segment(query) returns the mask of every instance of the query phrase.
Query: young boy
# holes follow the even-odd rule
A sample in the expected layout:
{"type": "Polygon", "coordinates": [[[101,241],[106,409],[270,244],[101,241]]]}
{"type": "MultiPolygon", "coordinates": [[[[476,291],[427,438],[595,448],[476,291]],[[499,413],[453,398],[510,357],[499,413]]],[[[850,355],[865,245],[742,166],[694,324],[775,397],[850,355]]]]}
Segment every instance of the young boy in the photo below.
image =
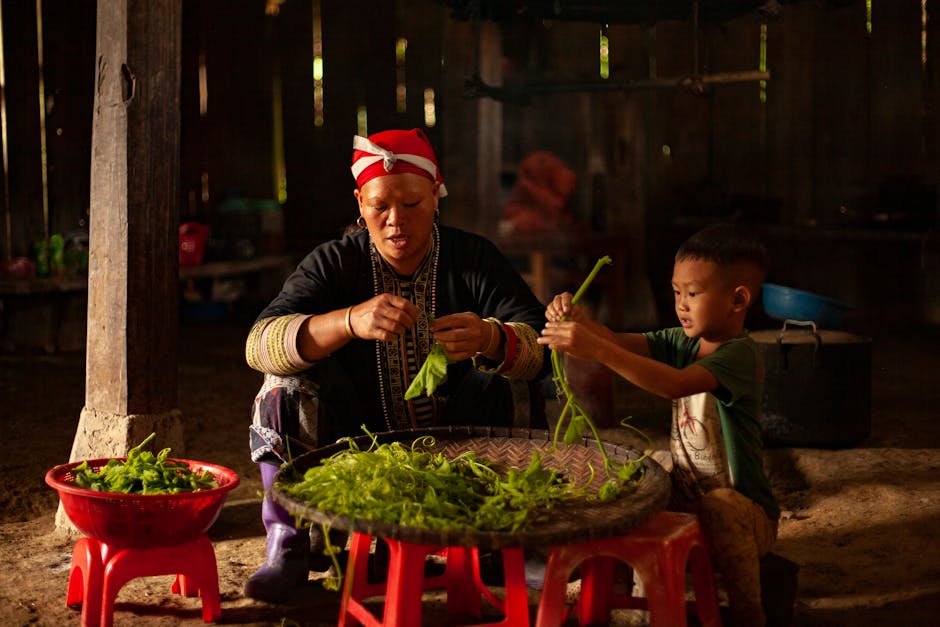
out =
{"type": "Polygon", "coordinates": [[[744,328],[746,314],[758,295],[767,270],[767,253],[763,245],[735,225],[717,224],[705,228],[684,242],[675,255],[672,283],[676,314],[682,326],[644,333],[617,333],[590,319],[579,306],[571,307],[571,293],[556,295],[545,311],[548,321],[538,343],[574,356],[602,363],[637,386],[673,401],[670,447],[673,464],[672,474],[673,494],[670,508],[697,513],[716,569],[723,575],[729,598],[729,613],[734,625],[757,627],[765,624],[760,591],[759,558],[769,552],[776,539],[779,510],[763,468],[761,429],[758,419],[763,387],[763,366],[757,347],[744,328]]]}

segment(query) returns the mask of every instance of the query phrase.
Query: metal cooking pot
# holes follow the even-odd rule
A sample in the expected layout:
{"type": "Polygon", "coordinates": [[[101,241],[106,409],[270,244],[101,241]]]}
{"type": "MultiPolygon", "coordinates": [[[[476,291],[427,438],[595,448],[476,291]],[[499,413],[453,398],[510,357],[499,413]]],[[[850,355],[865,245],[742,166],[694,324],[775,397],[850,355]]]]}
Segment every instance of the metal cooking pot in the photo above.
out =
{"type": "Polygon", "coordinates": [[[817,330],[815,323],[786,320],[781,330],[756,331],[749,333],[758,345],[765,363],[766,376],[760,419],[765,445],[837,447],[853,444],[869,436],[871,424],[871,340],[841,331],[817,330]]]}

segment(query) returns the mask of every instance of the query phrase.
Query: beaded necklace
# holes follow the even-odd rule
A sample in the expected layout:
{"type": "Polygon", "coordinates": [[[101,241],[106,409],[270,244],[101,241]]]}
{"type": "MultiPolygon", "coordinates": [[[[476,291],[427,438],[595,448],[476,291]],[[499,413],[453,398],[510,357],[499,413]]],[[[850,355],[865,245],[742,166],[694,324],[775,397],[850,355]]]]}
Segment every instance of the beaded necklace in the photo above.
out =
{"type": "MultiPolygon", "coordinates": [[[[395,411],[396,405],[389,396],[392,390],[403,400],[397,405],[403,407],[404,390],[401,379],[401,370],[403,366],[398,358],[392,358],[394,348],[390,348],[380,341],[376,341],[376,364],[379,381],[381,404],[386,423],[389,430],[413,427],[408,416],[406,407],[403,411],[395,411]]],[[[432,234],[432,247],[429,255],[430,269],[426,271],[426,261],[415,274],[416,281],[413,292],[417,301],[421,299],[420,294],[425,293],[429,302],[429,308],[419,307],[425,314],[426,322],[436,317],[437,279],[440,247],[438,226],[435,221],[432,234]],[[422,285],[422,277],[426,281],[422,285]]],[[[390,282],[400,283],[397,275],[379,254],[375,245],[370,236],[370,252],[373,280],[374,296],[387,291],[384,286],[390,282]]],[[[422,352],[417,347],[419,338],[415,337],[415,351],[419,356],[422,352]]],[[[429,353],[430,339],[427,346],[423,353],[429,353]]],[[[402,336],[401,342],[407,342],[406,336],[402,336]]]]}

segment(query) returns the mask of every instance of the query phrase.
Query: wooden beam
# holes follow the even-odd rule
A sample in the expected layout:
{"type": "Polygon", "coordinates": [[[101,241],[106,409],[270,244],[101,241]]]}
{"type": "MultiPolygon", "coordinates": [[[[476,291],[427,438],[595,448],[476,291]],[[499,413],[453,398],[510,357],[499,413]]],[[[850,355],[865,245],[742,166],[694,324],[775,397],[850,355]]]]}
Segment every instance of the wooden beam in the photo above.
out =
{"type": "Polygon", "coordinates": [[[85,404],[72,450],[72,460],[123,455],[151,432],[158,432],[158,448],[170,446],[175,457],[183,454],[182,423],[177,404],[178,260],[179,98],[182,0],[99,0],[97,16],[97,62],[92,140],[88,325],[85,404]]]}

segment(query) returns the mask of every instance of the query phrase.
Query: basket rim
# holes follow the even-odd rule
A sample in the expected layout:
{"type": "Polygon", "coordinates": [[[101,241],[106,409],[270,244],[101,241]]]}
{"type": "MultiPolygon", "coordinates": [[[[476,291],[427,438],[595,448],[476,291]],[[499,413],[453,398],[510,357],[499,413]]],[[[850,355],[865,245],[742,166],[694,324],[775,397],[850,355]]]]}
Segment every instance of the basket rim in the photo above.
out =
{"type": "MultiPolygon", "coordinates": [[[[273,499],[295,517],[313,523],[326,524],[341,532],[359,532],[375,536],[438,546],[469,546],[493,550],[507,547],[560,545],[578,541],[596,540],[623,534],[646,523],[666,507],[671,489],[668,476],[663,468],[650,457],[643,460],[645,475],[634,492],[613,502],[579,502],[583,507],[576,512],[570,504],[555,508],[552,521],[527,531],[459,531],[417,528],[343,516],[314,509],[277,489],[277,484],[291,469],[286,463],[278,470],[271,493],[273,499]],[[577,527],[592,518],[597,520],[595,525],[577,527]]],[[[511,438],[515,440],[550,445],[553,441],[553,433],[548,430],[469,426],[443,426],[373,434],[379,443],[393,441],[411,441],[421,436],[432,435],[438,440],[471,440],[483,438],[511,438]]],[[[321,459],[348,448],[348,441],[341,440],[298,456],[295,462],[321,459]]],[[[627,456],[639,457],[640,453],[635,448],[601,441],[610,457],[627,456]]],[[[597,449],[597,439],[586,436],[566,447],[582,446],[597,449]]],[[[358,443],[371,442],[371,436],[366,435],[350,438],[358,443]]]]}
{"type": "Polygon", "coordinates": [[[223,496],[240,484],[240,477],[234,470],[214,463],[182,458],[168,458],[168,461],[187,463],[191,470],[206,470],[212,473],[219,484],[216,488],[169,494],[152,494],[105,492],[83,488],[63,479],[65,475],[84,462],[96,467],[105,466],[110,460],[126,461],[127,457],[105,457],[77,461],[56,465],[45,473],[45,482],[59,493],[93,499],[122,500],[134,500],[145,499],[157,501],[164,500],[183,500],[197,498],[203,499],[209,496],[223,496]]]}

